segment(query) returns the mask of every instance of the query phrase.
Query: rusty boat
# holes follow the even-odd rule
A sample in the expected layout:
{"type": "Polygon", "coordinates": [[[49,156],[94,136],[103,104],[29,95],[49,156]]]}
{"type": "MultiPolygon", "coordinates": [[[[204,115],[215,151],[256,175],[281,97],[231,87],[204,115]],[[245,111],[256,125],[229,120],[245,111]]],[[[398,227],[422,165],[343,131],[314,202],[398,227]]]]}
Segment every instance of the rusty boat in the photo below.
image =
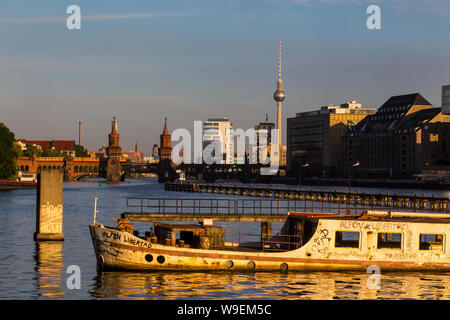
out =
{"type": "Polygon", "coordinates": [[[385,271],[450,271],[450,265],[450,218],[449,214],[376,211],[365,211],[360,214],[305,213],[289,212],[284,224],[278,233],[267,237],[260,243],[229,243],[225,241],[223,227],[201,224],[173,224],[154,222],[152,232],[148,231],[141,235],[133,229],[133,223],[129,220],[119,218],[117,227],[105,226],[95,221],[89,226],[97,261],[98,268],[102,270],[131,270],[142,271],[161,270],[192,271],[309,271],[367,270],[369,266],[374,265],[385,271]]]}

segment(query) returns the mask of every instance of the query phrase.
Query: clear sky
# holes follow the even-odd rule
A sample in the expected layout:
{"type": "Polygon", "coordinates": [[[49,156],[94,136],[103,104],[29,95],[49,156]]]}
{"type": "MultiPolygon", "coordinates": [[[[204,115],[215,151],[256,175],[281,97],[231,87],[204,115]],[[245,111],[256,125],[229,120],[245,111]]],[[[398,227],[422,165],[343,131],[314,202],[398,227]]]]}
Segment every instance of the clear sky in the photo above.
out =
{"type": "Polygon", "coordinates": [[[168,117],[169,130],[180,128],[192,129],[194,120],[228,116],[236,128],[249,128],[264,120],[266,112],[275,123],[276,107],[272,95],[276,85],[278,39],[283,41],[283,80],[287,97],[283,106],[283,118],[292,117],[297,112],[315,109],[323,105],[342,103],[350,99],[359,101],[366,107],[378,107],[392,95],[420,92],[436,107],[440,107],[440,86],[450,83],[450,1],[446,0],[246,0],[238,1],[186,0],[142,1],[44,0],[38,1],[2,0],[0,4],[0,119],[15,132],[17,138],[40,139],[78,139],[78,120],[83,122],[83,143],[89,150],[98,149],[107,139],[113,115],[118,117],[122,148],[126,151],[133,149],[138,139],[144,152],[151,152],[151,146],[162,130],[164,117],[168,117]],[[81,30],[67,30],[66,25],[66,9],[71,3],[81,7],[81,30]],[[368,4],[378,4],[381,8],[381,30],[367,30],[368,4]]]}

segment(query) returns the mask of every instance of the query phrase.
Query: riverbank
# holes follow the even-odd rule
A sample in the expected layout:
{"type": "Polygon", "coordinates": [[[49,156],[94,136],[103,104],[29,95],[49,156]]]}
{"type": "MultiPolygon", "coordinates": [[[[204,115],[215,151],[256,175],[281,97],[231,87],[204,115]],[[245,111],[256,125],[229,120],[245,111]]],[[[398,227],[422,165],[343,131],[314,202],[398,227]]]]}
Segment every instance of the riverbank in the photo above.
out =
{"type": "Polygon", "coordinates": [[[5,190],[24,189],[28,189],[37,188],[37,184],[36,182],[26,181],[16,181],[4,180],[0,180],[0,190],[5,190]]]}

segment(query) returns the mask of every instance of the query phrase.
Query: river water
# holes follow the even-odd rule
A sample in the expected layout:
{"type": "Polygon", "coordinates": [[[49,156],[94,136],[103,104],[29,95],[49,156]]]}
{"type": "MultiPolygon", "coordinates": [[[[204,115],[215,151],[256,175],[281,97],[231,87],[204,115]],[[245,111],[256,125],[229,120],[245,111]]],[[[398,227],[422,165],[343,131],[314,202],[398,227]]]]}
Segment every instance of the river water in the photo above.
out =
{"type": "MultiPolygon", "coordinates": [[[[112,217],[118,217],[126,210],[126,197],[152,197],[215,198],[215,194],[196,194],[168,192],[153,179],[138,179],[112,186],[96,181],[64,184],[64,206],[63,229],[65,241],[60,243],[50,242],[36,243],[33,239],[35,223],[36,190],[13,190],[0,192],[0,295],[0,299],[450,299],[450,273],[391,273],[381,274],[381,289],[370,289],[367,284],[370,274],[352,272],[266,273],[193,273],[171,272],[140,273],[130,272],[110,272],[96,273],[96,262],[88,228],[93,219],[93,197],[99,197],[97,221],[106,225],[116,224],[112,217]],[[67,272],[71,265],[79,266],[81,274],[81,289],[69,289],[66,282],[72,274],[67,272]]],[[[242,240],[253,240],[259,238],[259,223],[247,223],[242,225],[228,224],[229,230],[240,230],[242,240]]],[[[135,228],[146,231],[146,225],[137,223],[135,228]]],[[[277,231],[282,224],[273,224],[273,232],[277,231]]],[[[435,192],[436,196],[449,195],[444,192],[435,192]]],[[[220,195],[222,198],[239,196],[220,195]]]]}

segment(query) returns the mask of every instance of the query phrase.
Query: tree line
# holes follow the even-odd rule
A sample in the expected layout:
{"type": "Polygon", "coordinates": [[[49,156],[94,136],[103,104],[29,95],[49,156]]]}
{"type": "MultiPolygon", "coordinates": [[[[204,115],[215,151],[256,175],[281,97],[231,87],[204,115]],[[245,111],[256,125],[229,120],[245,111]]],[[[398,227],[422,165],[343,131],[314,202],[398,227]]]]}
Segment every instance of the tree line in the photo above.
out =
{"type": "MultiPolygon", "coordinates": [[[[62,152],[54,149],[42,150],[38,147],[36,145],[26,144],[26,149],[22,150],[21,146],[16,142],[15,135],[3,122],[0,122],[0,179],[16,179],[18,167],[17,164],[17,159],[21,157],[32,157],[34,152],[38,157],[64,157],[67,155],[62,152]]],[[[75,157],[88,157],[89,155],[87,150],[82,145],[75,145],[75,157]]]]}

